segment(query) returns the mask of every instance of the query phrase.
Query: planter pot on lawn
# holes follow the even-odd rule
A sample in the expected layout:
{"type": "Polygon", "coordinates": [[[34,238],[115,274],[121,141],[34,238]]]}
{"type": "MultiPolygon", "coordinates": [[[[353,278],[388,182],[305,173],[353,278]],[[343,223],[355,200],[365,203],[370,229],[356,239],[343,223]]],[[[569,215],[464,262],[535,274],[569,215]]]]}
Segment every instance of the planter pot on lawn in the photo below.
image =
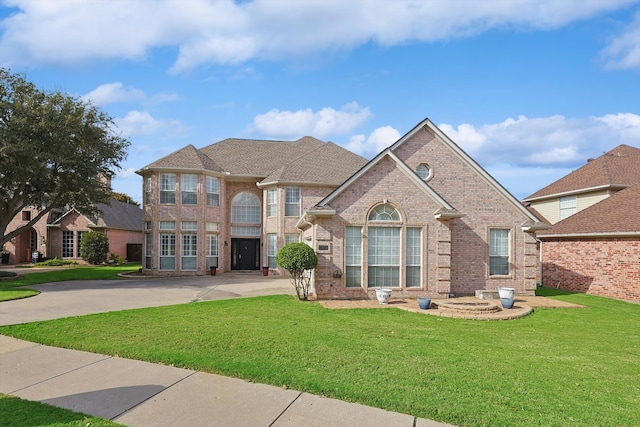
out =
{"type": "Polygon", "coordinates": [[[516,289],[512,288],[503,287],[498,289],[500,299],[505,298],[513,299],[515,295],[515,290],[516,289]]]}
{"type": "Polygon", "coordinates": [[[388,288],[377,288],[376,291],[376,296],[380,304],[388,304],[392,290],[388,288]]]}
{"type": "Polygon", "coordinates": [[[501,298],[501,303],[504,309],[512,309],[515,301],[513,298],[501,298]]]}
{"type": "Polygon", "coordinates": [[[431,299],[430,298],[422,297],[420,298],[418,298],[418,302],[419,308],[424,310],[429,309],[431,303],[431,299]]]}

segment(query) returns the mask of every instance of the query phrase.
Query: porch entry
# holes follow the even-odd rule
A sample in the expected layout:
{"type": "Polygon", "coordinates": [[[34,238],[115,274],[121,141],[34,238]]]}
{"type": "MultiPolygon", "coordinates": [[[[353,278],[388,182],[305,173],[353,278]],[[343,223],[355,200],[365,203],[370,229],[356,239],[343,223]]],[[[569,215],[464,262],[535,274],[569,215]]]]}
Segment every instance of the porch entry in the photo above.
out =
{"type": "Polygon", "coordinates": [[[260,239],[242,238],[231,238],[231,257],[232,263],[231,270],[260,270],[260,239]]]}

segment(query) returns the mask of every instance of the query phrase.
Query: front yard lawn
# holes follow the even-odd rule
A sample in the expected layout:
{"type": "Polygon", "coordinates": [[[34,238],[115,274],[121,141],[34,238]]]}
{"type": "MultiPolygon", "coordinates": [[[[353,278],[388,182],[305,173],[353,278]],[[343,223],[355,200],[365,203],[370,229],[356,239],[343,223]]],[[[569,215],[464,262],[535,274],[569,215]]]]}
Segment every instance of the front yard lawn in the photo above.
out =
{"type": "Polygon", "coordinates": [[[29,268],[15,269],[16,272],[23,276],[21,279],[15,280],[8,279],[0,280],[0,302],[4,301],[30,297],[38,294],[40,292],[27,287],[38,284],[74,280],[111,280],[118,279],[117,273],[137,270],[141,264],[122,264],[122,265],[63,267],[54,271],[34,272],[30,272],[29,268]]]}
{"type": "Polygon", "coordinates": [[[464,426],[528,426],[603,425],[630,426],[640,424],[640,305],[580,294],[560,295],[552,297],[584,305],[583,309],[539,309],[527,317],[510,321],[479,321],[444,318],[392,309],[327,310],[315,302],[300,302],[289,296],[275,296],[195,303],[191,304],[115,312],[20,325],[0,327],[0,333],[45,344],[162,363],[276,385],[464,426]]]}

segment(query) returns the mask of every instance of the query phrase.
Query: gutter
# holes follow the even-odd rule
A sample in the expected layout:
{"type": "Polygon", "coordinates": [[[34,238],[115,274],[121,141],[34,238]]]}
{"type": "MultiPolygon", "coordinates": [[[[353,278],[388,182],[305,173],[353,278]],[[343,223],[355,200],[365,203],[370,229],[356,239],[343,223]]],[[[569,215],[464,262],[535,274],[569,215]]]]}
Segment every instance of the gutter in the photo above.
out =
{"type": "Polygon", "coordinates": [[[593,238],[616,237],[640,237],[640,231],[635,231],[633,232],[614,232],[580,233],[551,234],[549,235],[540,235],[536,236],[540,239],[565,238],[593,238]]]}

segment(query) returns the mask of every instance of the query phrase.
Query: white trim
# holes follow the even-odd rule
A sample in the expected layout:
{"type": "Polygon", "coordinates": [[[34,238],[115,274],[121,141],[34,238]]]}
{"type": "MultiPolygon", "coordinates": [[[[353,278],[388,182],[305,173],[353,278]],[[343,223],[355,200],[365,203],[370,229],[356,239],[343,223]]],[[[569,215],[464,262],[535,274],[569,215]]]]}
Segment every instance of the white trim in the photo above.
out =
{"type": "Polygon", "coordinates": [[[582,194],[596,191],[609,189],[612,190],[620,190],[629,187],[629,185],[613,184],[608,184],[597,186],[584,188],[576,190],[572,190],[558,193],[531,198],[526,198],[522,200],[525,202],[531,202],[557,198],[565,196],[582,194]]]}
{"type": "Polygon", "coordinates": [[[537,235],[536,237],[540,239],[565,238],[591,238],[614,237],[640,237],[640,230],[635,232],[610,232],[578,233],[572,233],[549,235],[537,235]]]}

